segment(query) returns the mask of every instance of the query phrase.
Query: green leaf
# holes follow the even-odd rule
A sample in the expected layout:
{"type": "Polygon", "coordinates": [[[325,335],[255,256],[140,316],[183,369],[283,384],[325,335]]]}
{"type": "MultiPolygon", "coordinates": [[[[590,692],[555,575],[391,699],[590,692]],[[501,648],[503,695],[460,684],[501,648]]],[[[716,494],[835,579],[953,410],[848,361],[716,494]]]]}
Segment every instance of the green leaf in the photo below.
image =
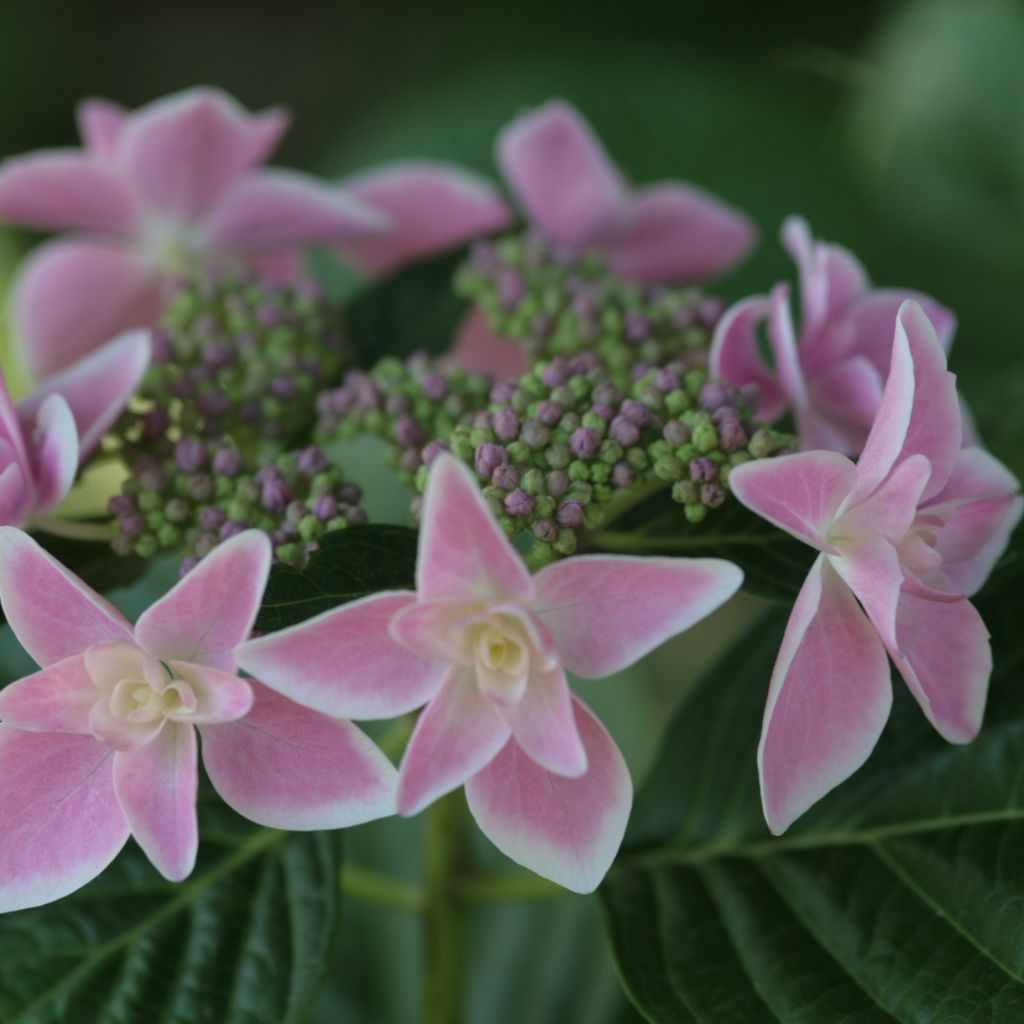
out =
{"type": "Polygon", "coordinates": [[[149,567],[149,562],[135,555],[125,556],[114,555],[109,543],[67,538],[41,532],[34,535],[35,539],[58,560],[100,593],[133,583],[142,577],[149,567]]]}
{"type": "Polygon", "coordinates": [[[456,268],[466,255],[462,248],[431,259],[413,264],[360,293],[348,307],[346,320],[348,337],[355,347],[361,364],[368,367],[384,356],[403,358],[419,350],[439,355],[451,346],[468,306],[453,290],[452,281],[456,268]]]}
{"type": "Polygon", "coordinates": [[[350,527],[327,534],[305,568],[298,569],[282,564],[275,565],[271,573],[255,628],[262,632],[276,631],[295,624],[329,609],[382,590],[413,589],[418,532],[410,527],[387,525],[367,525],[350,527]]]}
{"type": "Polygon", "coordinates": [[[187,882],[177,885],[163,881],[133,845],[97,881],[57,903],[4,916],[0,924],[0,1019],[6,1024],[154,1024],[298,1024],[306,1019],[319,992],[339,926],[339,834],[291,834],[252,828],[204,836],[199,864],[187,882]]]}
{"type": "Polygon", "coordinates": [[[999,1024],[1024,1020],[1024,780],[1024,699],[1019,629],[1005,602],[1024,582],[1024,566],[1018,542],[979,603],[993,636],[996,663],[987,721],[978,739],[966,746],[947,745],[935,734],[897,677],[895,710],[882,740],[864,768],[823,800],[781,838],[771,838],[761,818],[755,756],[768,681],[787,615],[782,609],[767,616],[699,685],[671,725],[655,769],[639,795],[626,846],[601,890],[606,921],[624,984],[641,1011],[652,1021],[745,1024],[764,1022],[984,1021],[999,1024]]]}

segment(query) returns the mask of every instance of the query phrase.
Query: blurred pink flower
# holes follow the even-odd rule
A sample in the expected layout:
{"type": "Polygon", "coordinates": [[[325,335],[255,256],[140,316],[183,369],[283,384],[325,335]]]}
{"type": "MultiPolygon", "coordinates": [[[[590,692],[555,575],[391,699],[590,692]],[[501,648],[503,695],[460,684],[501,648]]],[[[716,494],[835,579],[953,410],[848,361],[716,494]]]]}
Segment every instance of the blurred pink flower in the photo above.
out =
{"type": "Polygon", "coordinates": [[[930,721],[945,739],[959,744],[972,740],[981,725],[991,667],[991,654],[986,627],[968,599],[986,579],[1022,512],[1017,479],[982,448],[961,448],[961,418],[954,381],[930,318],[916,302],[906,301],[897,314],[889,374],[873,426],[857,464],[836,452],[816,451],[748,463],[733,470],[729,483],[738,499],[756,513],[821,552],[797,598],[772,675],[759,752],[763,806],[769,826],[776,835],[863,764],[883,731],[892,698],[887,652],[930,721]]]}
{"type": "Polygon", "coordinates": [[[343,243],[372,235],[386,227],[387,218],[349,194],[294,171],[260,169],[286,129],[288,116],[278,108],[253,116],[218,89],[198,88],[164,98],[130,113],[104,100],[86,100],[77,109],[84,148],[43,151],[9,159],[0,168],[0,218],[29,227],[75,233],[41,245],[24,265],[15,288],[15,322],[32,372],[41,377],[57,371],[127,328],[154,324],[165,298],[169,280],[196,261],[240,256],[267,273],[286,276],[298,270],[297,252],[307,245],[343,243]]]}
{"type": "Polygon", "coordinates": [[[619,847],[631,804],[631,786],[625,762],[606,730],[569,687],[566,670],[590,679],[615,673],[712,612],[736,591],[743,575],[733,564],[718,560],[590,556],[570,558],[531,575],[489,511],[467,468],[447,453],[434,462],[425,493],[417,571],[417,592],[386,592],[337,608],[300,625],[247,642],[237,653],[239,664],[290,698],[328,714],[357,718],[388,718],[425,706],[402,760],[398,789],[398,813],[414,815],[444,794],[465,784],[470,810],[485,834],[512,859],[568,888],[586,893],[598,885],[619,847]]]}
{"type": "Polygon", "coordinates": [[[798,266],[800,285],[801,328],[795,330],[788,284],[778,284],[769,295],[745,299],[728,310],[716,329],[711,355],[711,373],[738,386],[756,384],[761,394],[760,418],[772,422],[792,409],[803,448],[826,449],[853,455],[861,451],[877,412],[889,367],[896,314],[904,300],[915,298],[933,323],[944,350],[949,350],[956,324],[953,314],[934,300],[909,290],[872,288],[861,262],[842,246],[814,241],[805,220],[790,216],[783,225],[780,239],[798,266]],[[770,367],[759,350],[758,330],[766,323],[773,363],[770,367]]]}
{"type": "Polygon", "coordinates": [[[69,493],[78,470],[135,391],[150,361],[149,333],[139,329],[114,340],[48,380],[32,394],[14,406],[4,380],[0,373],[0,524],[20,526],[55,509],[69,493]]]}
{"type": "Polygon", "coordinates": [[[42,670],[0,690],[0,819],[0,911],[48,903],[75,890],[103,871],[132,834],[159,872],[178,882],[191,872],[197,851],[197,726],[202,733],[204,766],[216,790],[239,813],[269,827],[301,830],[343,827],[393,812],[394,769],[366,736],[349,723],[326,718],[237,675],[231,651],[248,635],[258,610],[271,560],[270,542],[260,531],[246,531],[223,544],[142,615],[134,627],[113,607],[17,529],[0,528],[0,597],[7,622],[42,670]]]}

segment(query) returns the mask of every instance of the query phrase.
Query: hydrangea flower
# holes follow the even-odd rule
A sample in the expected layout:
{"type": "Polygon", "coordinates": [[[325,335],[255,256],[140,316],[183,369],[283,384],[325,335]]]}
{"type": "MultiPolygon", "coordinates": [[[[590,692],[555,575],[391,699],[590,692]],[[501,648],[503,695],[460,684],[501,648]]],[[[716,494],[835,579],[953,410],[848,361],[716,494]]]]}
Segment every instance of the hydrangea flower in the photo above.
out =
{"type": "Polygon", "coordinates": [[[393,812],[394,769],[366,736],[349,723],[326,718],[236,674],[232,651],[249,633],[257,612],[270,565],[270,543],[263,534],[250,530],[227,542],[144,613],[133,628],[119,612],[19,530],[0,528],[0,599],[7,622],[42,670],[0,690],[0,819],[0,910],[7,911],[50,902],[84,885],[109,865],[131,833],[159,871],[178,882],[191,872],[197,851],[197,727],[202,734],[204,767],[215,788],[233,809],[262,825],[297,830],[343,827],[393,812]]]}
{"type": "Polygon", "coordinates": [[[29,227],[75,233],[43,244],[25,263],[15,288],[15,319],[30,367],[38,377],[55,372],[126,328],[153,325],[166,297],[166,289],[174,275],[199,260],[241,257],[268,271],[290,274],[297,270],[296,251],[313,244],[341,244],[385,229],[386,217],[343,191],[293,171],[259,169],[284,133],[289,118],[280,108],[252,115],[219,90],[199,87],[162,99],[130,113],[107,101],[85,100],[77,111],[84,149],[54,149],[8,159],[0,168],[0,218],[29,227]]]}
{"type": "Polygon", "coordinates": [[[424,500],[415,592],[385,592],[342,606],[289,629],[252,640],[237,651],[239,664],[291,699],[328,714],[357,718],[386,718],[424,706],[399,768],[398,813],[411,816],[464,783],[470,810],[484,833],[509,857],[568,888],[585,893],[598,885],[619,847],[632,800],[627,766],[606,729],[567,685],[567,670],[589,679],[613,674],[713,611],[735,592],[743,574],[723,560],[588,556],[566,559],[532,576],[491,515],[467,468],[452,455],[443,454],[434,461],[424,500]]]}
{"type": "Polygon", "coordinates": [[[961,448],[962,425],[953,375],[948,372],[942,345],[927,314],[910,300],[898,310],[889,375],[873,427],[857,465],[838,452],[812,451],[735,467],[729,480],[736,497],[754,512],[821,552],[797,598],[772,675],[759,750],[759,765],[764,811],[771,830],[778,834],[865,761],[884,729],[892,698],[887,652],[929,720],[944,738],[957,744],[972,740],[981,725],[992,661],[987,629],[968,598],[980,588],[1003,549],[1023,509],[1017,480],[1001,463],[979,447],[961,448]]]}
{"type": "Polygon", "coordinates": [[[921,305],[934,326],[944,350],[948,352],[956,326],[954,314],[934,300],[907,289],[873,288],[861,263],[844,247],[814,240],[804,219],[790,216],[783,225],[780,239],[799,269],[801,321],[799,333],[794,326],[788,283],[778,284],[768,296],[756,296],[737,303],[724,316],[716,329],[711,352],[712,374],[739,386],[757,384],[763,396],[758,410],[762,419],[772,422],[791,409],[804,448],[835,450],[852,456],[861,451],[878,410],[890,362],[896,314],[904,300],[913,299],[921,305]],[[769,366],[760,354],[757,333],[766,322],[774,366],[769,366]]]}
{"type": "Polygon", "coordinates": [[[150,356],[149,332],[139,330],[125,334],[45,382],[40,388],[15,405],[0,373],[0,524],[20,526],[55,509],[71,491],[79,466],[93,450],[136,389],[148,365],[150,356]]]}

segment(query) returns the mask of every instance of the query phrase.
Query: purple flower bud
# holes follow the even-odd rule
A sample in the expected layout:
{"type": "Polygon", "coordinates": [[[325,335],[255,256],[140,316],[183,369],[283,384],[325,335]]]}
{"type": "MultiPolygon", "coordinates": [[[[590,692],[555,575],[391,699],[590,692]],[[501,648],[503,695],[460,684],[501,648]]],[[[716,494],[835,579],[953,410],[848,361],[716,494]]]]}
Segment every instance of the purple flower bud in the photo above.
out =
{"type": "Polygon", "coordinates": [[[555,518],[558,523],[563,526],[575,529],[581,527],[584,521],[583,506],[579,501],[569,500],[559,505],[555,513],[555,518]]]}
{"type": "Polygon", "coordinates": [[[699,398],[700,404],[709,411],[713,411],[729,403],[730,396],[727,387],[720,382],[711,380],[705,383],[701,388],[699,398]]]}
{"type": "Polygon", "coordinates": [[[504,500],[504,508],[509,515],[515,517],[522,517],[527,516],[533,511],[534,503],[534,499],[525,491],[521,489],[517,489],[508,494],[504,500]]]}
{"type": "Polygon", "coordinates": [[[136,509],[136,503],[133,496],[126,494],[117,494],[110,499],[108,503],[108,509],[113,516],[125,516],[134,513],[136,509]]]}
{"type": "Polygon", "coordinates": [[[291,491],[282,479],[269,479],[262,484],[260,502],[263,509],[272,514],[279,514],[284,511],[292,497],[291,491]]]}
{"type": "Polygon", "coordinates": [[[399,457],[398,463],[401,471],[410,475],[415,473],[418,469],[422,462],[419,449],[415,447],[404,448],[399,457]]]}
{"type": "Polygon", "coordinates": [[[196,403],[199,412],[204,416],[211,419],[223,416],[230,410],[230,400],[224,393],[217,391],[209,391],[199,397],[196,403]]]}
{"type": "Polygon", "coordinates": [[[595,386],[592,391],[591,398],[596,404],[617,406],[621,402],[622,396],[620,390],[616,385],[609,381],[603,381],[595,386]]]}
{"type": "Polygon", "coordinates": [[[653,419],[653,415],[648,407],[638,400],[634,399],[627,399],[623,401],[620,410],[620,415],[641,428],[649,425],[653,419]]]}
{"type": "Polygon", "coordinates": [[[678,372],[669,367],[663,367],[656,372],[653,379],[654,386],[661,392],[666,393],[676,390],[681,386],[681,381],[678,372]]]}
{"type": "Polygon", "coordinates": [[[421,387],[426,397],[436,402],[441,402],[447,397],[448,391],[448,384],[444,374],[437,372],[431,372],[424,375],[420,382],[421,387]]]}
{"type": "Polygon", "coordinates": [[[549,363],[544,369],[541,374],[542,381],[547,388],[552,389],[564,384],[569,375],[564,359],[556,358],[549,363]]]}
{"type": "Polygon", "coordinates": [[[199,564],[200,559],[194,556],[186,556],[181,562],[178,569],[179,578],[183,577],[199,564]]]}
{"type": "Polygon", "coordinates": [[[332,495],[324,495],[315,499],[311,507],[312,514],[322,521],[326,521],[335,517],[338,513],[338,502],[332,495]]]}
{"type": "Polygon", "coordinates": [[[146,525],[145,518],[140,514],[136,513],[132,513],[121,517],[118,521],[118,529],[125,536],[133,539],[142,535],[146,530],[146,525]]]}
{"type": "Polygon", "coordinates": [[[694,482],[704,482],[714,480],[718,474],[718,467],[713,461],[705,457],[699,457],[690,461],[689,466],[690,479],[694,482]]]}
{"type": "Polygon", "coordinates": [[[722,451],[728,454],[738,451],[746,445],[749,439],[746,432],[738,419],[729,419],[720,425],[718,429],[719,443],[722,451]]]}
{"type": "Polygon", "coordinates": [[[503,268],[498,272],[497,285],[497,293],[500,304],[507,309],[512,309],[521,302],[525,294],[525,285],[521,272],[512,268],[503,268]]]}
{"type": "Polygon", "coordinates": [[[519,436],[520,422],[518,414],[512,408],[501,408],[494,413],[492,419],[492,429],[500,441],[505,442],[513,441],[519,436]]]}
{"type": "Polygon", "coordinates": [[[513,490],[518,487],[520,476],[519,472],[514,466],[507,464],[503,464],[496,467],[491,478],[491,483],[502,490],[508,492],[513,490]]]}
{"type": "Polygon", "coordinates": [[[278,326],[285,321],[285,317],[284,312],[278,307],[269,303],[265,303],[258,308],[256,312],[256,319],[259,324],[264,327],[270,328],[278,326]]]}
{"type": "Polygon", "coordinates": [[[567,474],[561,470],[555,470],[548,473],[545,479],[548,493],[553,496],[557,497],[565,493],[568,489],[570,481],[567,474]]]}
{"type": "Polygon", "coordinates": [[[547,427],[552,428],[558,425],[564,413],[563,407],[554,402],[546,400],[538,403],[535,419],[547,427]]]}
{"type": "Polygon", "coordinates": [[[188,495],[193,501],[200,502],[208,501],[213,495],[214,491],[214,481],[208,474],[203,473],[190,476],[186,483],[186,490],[188,495]]]}
{"type": "Polygon", "coordinates": [[[610,436],[625,448],[632,447],[638,443],[640,438],[640,430],[634,423],[622,416],[617,416],[612,422],[610,428],[610,436]]]}
{"type": "Polygon", "coordinates": [[[362,507],[354,507],[349,509],[346,515],[347,522],[351,525],[360,525],[367,523],[367,513],[362,507]]]}
{"type": "Polygon", "coordinates": [[[223,368],[232,362],[233,354],[232,348],[224,342],[212,341],[203,346],[201,353],[202,362],[211,369],[223,368]]]}
{"type": "Polygon", "coordinates": [[[665,424],[662,430],[663,438],[670,444],[677,447],[687,443],[690,439],[690,432],[687,426],[682,422],[678,420],[671,420],[665,424]]]}
{"type": "Polygon", "coordinates": [[[289,377],[277,376],[270,383],[269,389],[272,395],[278,398],[285,400],[294,397],[297,391],[297,387],[293,379],[289,377]]]}
{"type": "Polygon", "coordinates": [[[423,444],[423,432],[416,420],[409,416],[401,416],[394,425],[394,436],[397,443],[404,447],[414,447],[423,444]]]}
{"type": "Polygon", "coordinates": [[[175,460],[180,469],[185,472],[194,472],[200,469],[206,464],[207,456],[205,447],[199,440],[185,439],[177,443],[175,450],[175,460]]]}
{"type": "Polygon", "coordinates": [[[613,467],[611,480],[615,486],[621,488],[627,488],[633,485],[636,479],[636,470],[628,463],[620,461],[613,467]]]}
{"type": "Polygon", "coordinates": [[[241,456],[237,449],[230,447],[219,449],[214,456],[212,466],[214,473],[220,476],[232,478],[238,475],[241,470],[241,456]]]}
{"type": "Polygon", "coordinates": [[[528,420],[522,427],[520,438],[530,449],[537,450],[544,447],[550,439],[551,434],[550,429],[539,422],[535,420],[528,420]]]}
{"type": "Polygon", "coordinates": [[[695,311],[696,316],[702,325],[709,329],[715,327],[725,311],[726,305],[723,300],[713,297],[704,297],[697,305],[695,311]]]}
{"type": "Polygon", "coordinates": [[[143,415],[141,419],[143,431],[146,436],[150,438],[160,437],[166,432],[170,425],[170,416],[164,409],[155,409],[143,415]]]}
{"type": "Polygon", "coordinates": [[[475,455],[475,465],[478,475],[484,479],[490,479],[498,466],[508,462],[508,454],[502,446],[492,443],[485,443],[477,447],[475,455]]]}
{"type": "Polygon", "coordinates": [[[396,417],[408,413],[411,408],[411,402],[407,395],[396,394],[388,396],[384,404],[385,412],[392,417],[396,417]]]}
{"type": "Polygon", "coordinates": [[[616,414],[616,408],[612,404],[604,403],[599,403],[592,406],[590,411],[607,422],[613,419],[616,414]]]}
{"type": "Polygon", "coordinates": [[[594,458],[600,449],[601,436],[594,428],[580,427],[574,431],[570,438],[570,447],[573,453],[577,458],[584,459],[594,458]]]}
{"type": "Polygon", "coordinates": [[[349,483],[343,485],[338,491],[338,495],[339,501],[352,505],[358,504],[362,497],[362,488],[358,485],[353,483],[349,483]]]}
{"type": "Polygon", "coordinates": [[[626,336],[630,341],[639,342],[647,340],[651,334],[651,325],[649,319],[644,315],[636,311],[631,311],[627,313],[625,320],[625,332],[626,336]]]}
{"type": "Polygon", "coordinates": [[[725,500],[726,493],[722,487],[716,483],[704,483],[700,489],[700,499],[702,504],[710,508],[716,508],[721,506],[725,500]]]}
{"type": "Polygon", "coordinates": [[[222,509],[216,506],[207,506],[202,509],[199,515],[199,521],[200,525],[204,530],[213,531],[219,530],[221,526],[226,520],[226,514],[222,509]]]}
{"type": "Polygon", "coordinates": [[[245,527],[244,525],[232,520],[228,520],[221,525],[218,534],[221,541],[225,541],[235,536],[244,531],[245,527]]]}
{"type": "Polygon", "coordinates": [[[540,519],[532,526],[532,532],[539,540],[551,543],[557,539],[558,534],[558,530],[555,524],[549,519],[540,519]]]}
{"type": "Polygon", "coordinates": [[[424,464],[429,467],[439,455],[448,450],[446,445],[442,442],[437,440],[433,440],[424,447],[421,453],[421,457],[424,464]]]}
{"type": "Polygon", "coordinates": [[[313,445],[298,453],[296,463],[299,470],[307,477],[312,477],[327,468],[328,460],[326,455],[320,447],[313,445]]]}
{"type": "Polygon", "coordinates": [[[496,404],[504,404],[510,401],[517,385],[515,380],[497,382],[492,388],[489,396],[491,401],[496,404]]]}

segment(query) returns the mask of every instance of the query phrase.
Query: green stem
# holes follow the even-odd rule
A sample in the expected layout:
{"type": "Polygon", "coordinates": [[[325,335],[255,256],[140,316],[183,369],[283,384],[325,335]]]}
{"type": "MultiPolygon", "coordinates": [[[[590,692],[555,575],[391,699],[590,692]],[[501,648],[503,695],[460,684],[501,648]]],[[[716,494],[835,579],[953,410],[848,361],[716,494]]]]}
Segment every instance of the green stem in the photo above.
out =
{"type": "Polygon", "coordinates": [[[391,760],[398,760],[403,752],[414,727],[416,719],[416,715],[405,715],[395,721],[381,737],[378,741],[378,745],[382,752],[391,760]]]}
{"type": "Polygon", "coordinates": [[[420,887],[378,872],[347,862],[341,870],[340,882],[343,894],[347,898],[377,906],[414,913],[419,912],[423,909],[424,895],[420,887]]]}
{"type": "Polygon", "coordinates": [[[99,523],[79,521],[54,517],[43,517],[33,521],[32,527],[52,535],[69,539],[93,541],[110,541],[113,536],[112,523],[99,523]]]}
{"type": "Polygon", "coordinates": [[[459,889],[460,881],[472,873],[468,811],[461,789],[436,802],[425,812],[425,889],[423,909],[425,952],[423,967],[423,1024],[458,1024],[462,1021],[467,959],[468,924],[467,907],[459,889]]]}
{"type": "Polygon", "coordinates": [[[721,547],[724,542],[731,546],[745,546],[760,547],[771,546],[786,538],[782,534],[766,533],[729,534],[725,537],[719,533],[689,534],[685,536],[652,536],[618,531],[598,530],[588,534],[591,545],[602,550],[630,552],[667,551],[677,551],[682,552],[695,549],[721,547]]]}
{"type": "Polygon", "coordinates": [[[458,890],[461,898],[470,903],[479,904],[533,902],[572,897],[573,893],[552,882],[531,873],[517,871],[497,874],[484,874],[467,877],[458,883],[458,890]]]}

